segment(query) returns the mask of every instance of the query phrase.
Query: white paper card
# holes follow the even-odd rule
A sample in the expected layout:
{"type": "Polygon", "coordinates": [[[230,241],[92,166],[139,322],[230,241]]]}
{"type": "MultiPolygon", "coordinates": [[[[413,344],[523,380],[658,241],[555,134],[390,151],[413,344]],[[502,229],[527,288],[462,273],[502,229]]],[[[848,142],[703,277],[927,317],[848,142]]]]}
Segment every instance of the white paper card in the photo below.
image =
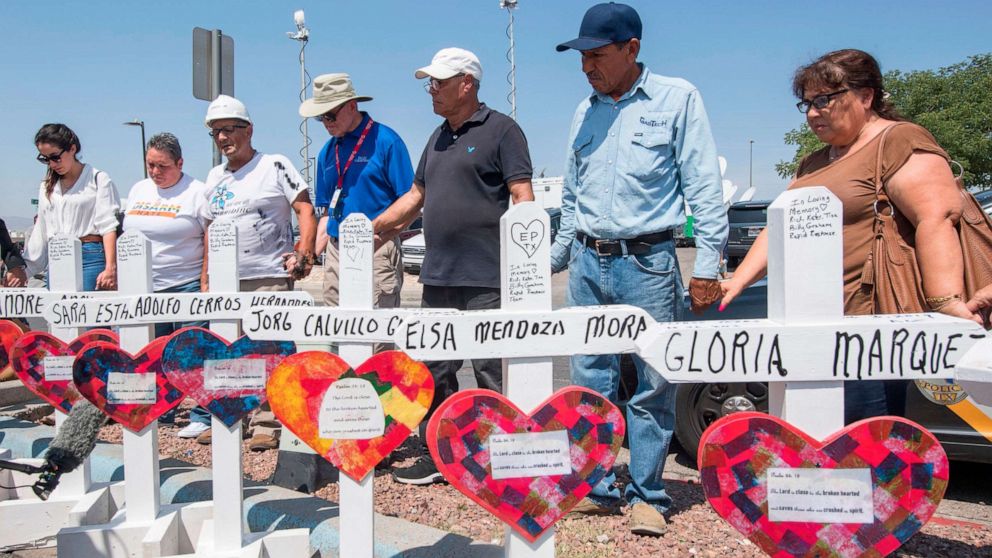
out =
{"type": "Polygon", "coordinates": [[[385,417],[379,397],[371,383],[359,378],[346,378],[335,381],[325,393],[321,405],[319,417],[319,434],[320,438],[343,439],[368,439],[384,435],[385,417]]]}
{"type": "Polygon", "coordinates": [[[211,391],[234,390],[261,390],[265,388],[266,382],[266,364],[265,359],[233,359],[205,360],[203,369],[204,379],[204,387],[211,391]]]}
{"type": "Polygon", "coordinates": [[[871,473],[870,468],[846,469],[785,468],[772,468],[767,470],[767,478],[769,519],[774,522],[804,522],[866,524],[874,521],[871,473]]]}
{"type": "Polygon", "coordinates": [[[489,436],[490,463],[493,479],[500,479],[568,474],[572,472],[567,431],[559,430],[532,433],[498,434],[489,436]]]}
{"type": "Polygon", "coordinates": [[[73,381],[73,364],[75,360],[75,356],[71,355],[69,356],[45,356],[42,363],[44,379],[47,381],[73,381]]]}
{"type": "Polygon", "coordinates": [[[132,373],[110,372],[107,379],[106,390],[106,398],[108,403],[119,404],[154,404],[157,400],[157,392],[156,375],[152,373],[132,373]]]}

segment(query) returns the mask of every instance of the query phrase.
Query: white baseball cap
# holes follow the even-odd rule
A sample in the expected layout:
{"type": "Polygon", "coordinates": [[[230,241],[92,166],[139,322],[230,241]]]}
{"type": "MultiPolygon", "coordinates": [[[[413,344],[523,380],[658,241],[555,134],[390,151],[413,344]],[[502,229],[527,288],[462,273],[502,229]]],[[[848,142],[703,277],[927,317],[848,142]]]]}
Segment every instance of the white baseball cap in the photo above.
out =
{"type": "Polygon", "coordinates": [[[446,48],[437,52],[433,58],[430,65],[418,69],[415,73],[416,79],[423,79],[429,77],[437,79],[447,79],[459,74],[468,74],[480,81],[482,80],[482,68],[478,57],[473,53],[467,50],[459,48],[446,48]]]}
{"type": "Polygon", "coordinates": [[[224,119],[238,119],[246,122],[252,124],[249,114],[244,104],[237,99],[227,95],[219,95],[208,107],[205,119],[205,123],[208,129],[213,121],[224,119]]]}

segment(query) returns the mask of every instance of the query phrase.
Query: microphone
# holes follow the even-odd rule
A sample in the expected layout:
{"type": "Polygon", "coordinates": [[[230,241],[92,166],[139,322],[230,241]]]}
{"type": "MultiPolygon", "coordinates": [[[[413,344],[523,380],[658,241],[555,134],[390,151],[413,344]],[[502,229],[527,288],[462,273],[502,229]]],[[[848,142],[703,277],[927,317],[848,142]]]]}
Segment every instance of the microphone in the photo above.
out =
{"type": "Polygon", "coordinates": [[[77,468],[89,455],[94,450],[99,432],[107,417],[100,410],[87,400],[79,400],[73,406],[67,418],[63,423],[48,448],[44,456],[48,466],[59,475],[70,472],[77,468]]]}
{"type": "Polygon", "coordinates": [[[73,407],[44,455],[45,463],[39,466],[0,460],[0,468],[12,470],[27,474],[40,474],[39,479],[32,487],[33,492],[42,500],[47,500],[51,493],[58,485],[62,474],[70,472],[79,467],[94,449],[99,430],[106,420],[104,414],[88,401],[80,400],[73,407]]]}

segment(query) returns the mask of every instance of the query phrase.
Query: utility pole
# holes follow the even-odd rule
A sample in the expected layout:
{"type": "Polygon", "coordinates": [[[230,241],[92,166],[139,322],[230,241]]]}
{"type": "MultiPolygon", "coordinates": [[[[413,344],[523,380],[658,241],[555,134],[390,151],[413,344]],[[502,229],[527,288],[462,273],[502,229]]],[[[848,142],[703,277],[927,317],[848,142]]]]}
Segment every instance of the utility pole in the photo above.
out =
{"type": "Polygon", "coordinates": [[[516,111],[515,54],[514,21],[514,10],[517,6],[517,0],[500,0],[500,8],[508,10],[509,18],[509,22],[506,33],[509,43],[509,48],[507,52],[507,59],[510,65],[510,70],[507,76],[507,79],[510,86],[510,90],[507,98],[510,104],[510,117],[516,120],[516,111]]]}
{"type": "Polygon", "coordinates": [[[753,188],[753,150],[754,140],[750,138],[749,143],[749,188],[753,188]]]}
{"type": "MultiPolygon", "coordinates": [[[[288,37],[301,43],[299,58],[301,82],[301,88],[299,97],[301,102],[306,99],[306,91],[309,85],[309,78],[305,64],[305,49],[308,43],[309,31],[305,24],[304,10],[298,10],[293,13],[297,32],[287,32],[288,37]]],[[[308,189],[312,189],[311,168],[311,162],[309,154],[309,147],[311,142],[308,132],[308,119],[303,117],[300,129],[303,139],[303,146],[300,152],[304,163],[301,173],[308,185],[308,189]]],[[[313,192],[310,192],[311,199],[314,199],[313,192]]]]}

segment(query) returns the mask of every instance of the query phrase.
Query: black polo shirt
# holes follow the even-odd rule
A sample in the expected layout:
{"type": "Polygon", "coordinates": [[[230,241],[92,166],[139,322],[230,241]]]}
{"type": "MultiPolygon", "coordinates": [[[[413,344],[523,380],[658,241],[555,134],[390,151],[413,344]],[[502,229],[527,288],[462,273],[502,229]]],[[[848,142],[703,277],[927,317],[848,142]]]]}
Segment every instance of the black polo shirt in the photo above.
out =
{"type": "Polygon", "coordinates": [[[425,285],[446,286],[500,287],[499,219],[508,208],[510,195],[507,184],[512,181],[531,178],[533,172],[526,139],[521,129],[514,120],[483,105],[457,130],[452,131],[446,121],[435,130],[427,143],[417,168],[414,181],[425,188],[424,225],[426,254],[419,280],[425,285]]]}

